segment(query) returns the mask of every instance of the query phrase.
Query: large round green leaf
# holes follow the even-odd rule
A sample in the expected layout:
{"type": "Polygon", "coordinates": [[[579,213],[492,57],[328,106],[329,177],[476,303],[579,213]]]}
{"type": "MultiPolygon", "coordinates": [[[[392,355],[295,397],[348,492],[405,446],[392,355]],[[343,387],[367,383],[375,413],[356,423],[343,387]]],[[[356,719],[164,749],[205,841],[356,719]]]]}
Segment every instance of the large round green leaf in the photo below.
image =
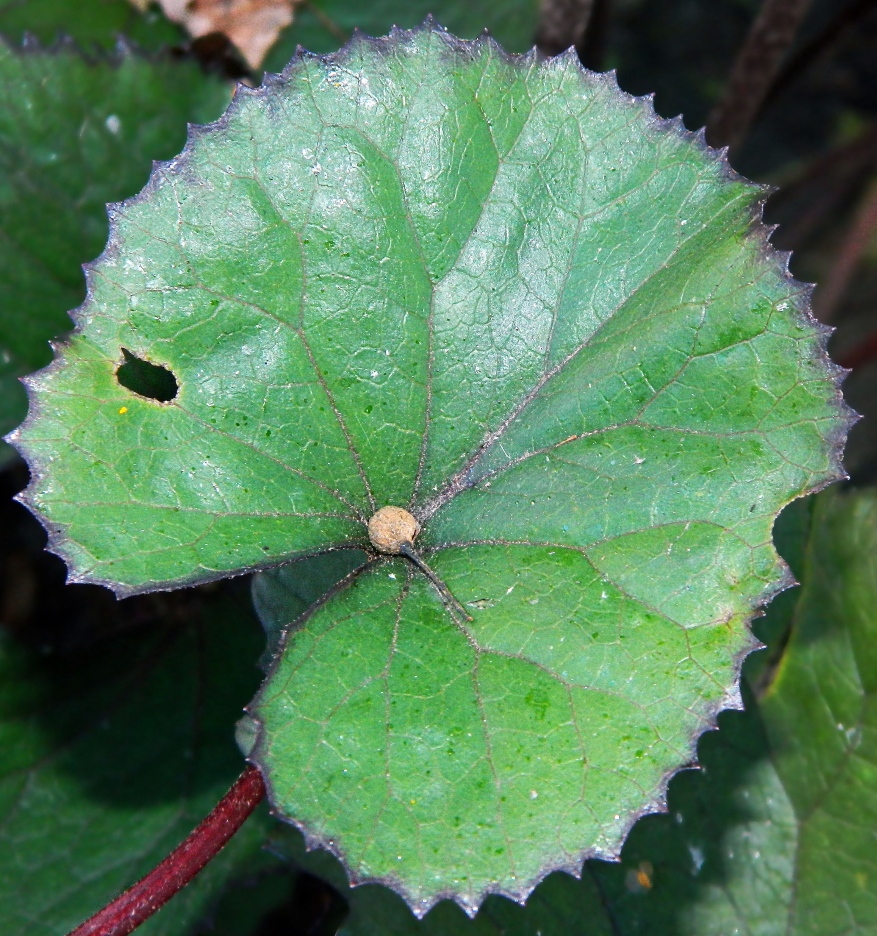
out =
{"type": "Polygon", "coordinates": [[[304,56],[260,90],[242,89],[222,122],[194,134],[183,156],[156,171],[144,194],[113,209],[110,246],[92,268],[76,334],[54,366],[31,380],[35,411],[17,438],[36,477],[28,495],[76,578],[111,583],[121,594],[191,582],[339,548],[371,553],[292,629],[251,712],[261,727],[254,752],[277,810],[345,859],[353,880],[390,881],[421,914],[444,894],[472,910],[488,891],[523,897],[550,868],[579,869],[583,856],[614,856],[636,816],[662,807],[668,776],[693,758],[695,740],[723,707],[738,704],[739,663],[753,643],[745,623],[757,606],[789,580],[770,542],[774,516],[789,500],[840,476],[838,449],[848,423],[820,331],[807,312],[807,288],[792,281],[759,222],[761,190],[733,175],[718,152],[573,59],[509,58],[489,40],[463,44],[430,24],[380,40],[359,39],[327,60],[304,56]],[[372,551],[365,524],[385,504],[408,508],[423,525],[416,544],[432,571],[372,551]],[[163,403],[122,386],[116,368],[136,357],[172,371],[177,385],[163,403]]]}

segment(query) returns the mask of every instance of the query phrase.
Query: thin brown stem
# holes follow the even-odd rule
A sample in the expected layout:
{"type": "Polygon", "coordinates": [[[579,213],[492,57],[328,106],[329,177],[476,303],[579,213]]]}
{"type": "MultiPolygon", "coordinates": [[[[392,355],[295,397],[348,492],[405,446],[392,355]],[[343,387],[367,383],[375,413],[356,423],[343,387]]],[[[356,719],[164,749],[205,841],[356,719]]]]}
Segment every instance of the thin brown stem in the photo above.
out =
{"type": "Polygon", "coordinates": [[[810,5],[811,0],[765,0],[733,65],[724,91],[707,121],[707,138],[711,145],[735,147],[743,140],[779,72],[783,60],[810,5]]]}
{"type": "Polygon", "coordinates": [[[877,182],[873,182],[869,188],[850,228],[842,242],[833,265],[823,284],[818,287],[814,294],[814,313],[822,322],[829,322],[834,319],[864,252],[877,228],[877,182]]]}
{"type": "Polygon", "coordinates": [[[541,0],[540,15],[536,44],[540,51],[551,56],[556,55],[572,47],[578,48],[583,41],[595,4],[595,0],[541,0]]]}
{"type": "Polygon", "coordinates": [[[148,919],[197,875],[212,858],[216,856],[243,824],[265,795],[265,787],[260,772],[254,766],[248,766],[213,810],[176,849],[147,875],[92,917],[73,930],[68,936],[126,936],[148,919]]]}
{"type": "Polygon", "coordinates": [[[400,548],[400,554],[406,557],[426,576],[438,592],[443,602],[451,613],[460,617],[463,623],[470,623],[473,619],[443,581],[425,562],[409,543],[404,543],[400,548]]]}

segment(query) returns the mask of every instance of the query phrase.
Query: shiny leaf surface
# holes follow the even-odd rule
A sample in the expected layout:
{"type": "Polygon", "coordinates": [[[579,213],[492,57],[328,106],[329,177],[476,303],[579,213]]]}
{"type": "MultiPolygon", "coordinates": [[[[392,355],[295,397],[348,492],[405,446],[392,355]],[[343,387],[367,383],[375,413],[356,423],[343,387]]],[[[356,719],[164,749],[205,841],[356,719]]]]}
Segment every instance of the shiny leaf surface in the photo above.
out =
{"type": "Polygon", "coordinates": [[[261,726],[253,757],[263,770],[275,808],[346,861],[353,879],[389,881],[421,914],[444,895],[473,911],[489,891],[521,898],[551,869],[577,870],[585,856],[615,856],[636,817],[662,807],[668,777],[693,757],[696,739],[724,707],[738,704],[738,666],[753,644],[745,621],[787,579],[770,541],[773,519],[787,501],[839,476],[838,450],[847,421],[820,331],[806,313],[807,289],[791,280],[758,224],[760,190],[733,175],[719,155],[602,76],[582,72],[575,59],[509,59],[491,42],[463,43],[429,25],[382,40],[359,39],[332,59],[302,58],[260,91],[241,90],[224,120],[194,134],[183,156],[158,170],[142,195],[113,209],[111,245],[89,272],[90,295],[61,359],[30,381],[37,411],[17,437],[36,474],[28,496],[77,578],[112,583],[122,594],[193,582],[326,551],[366,551],[366,561],[292,626],[251,713],[261,726]],[[385,505],[405,506],[420,522],[419,561],[375,555],[365,531],[369,516],[385,505]],[[121,386],[115,372],[127,353],[173,373],[179,392],[164,403],[121,386]]]}
{"type": "Polygon", "coordinates": [[[775,599],[756,629],[769,647],[749,661],[747,678],[761,684],[779,660],[778,676],[761,702],[749,691],[744,713],[728,712],[719,718],[719,731],[702,737],[698,747],[699,770],[682,772],[669,785],[669,815],[647,817],[632,830],[617,865],[587,861],[580,882],[564,874],[553,875],[537,887],[523,908],[495,896],[488,899],[472,922],[461,917],[458,909],[444,901],[418,922],[397,895],[375,885],[349,889],[343,871],[323,853],[305,853],[301,840],[288,833],[273,836],[272,851],[334,884],[351,909],[340,931],[345,936],[370,936],[390,932],[403,936],[589,936],[604,932],[624,936],[725,936],[730,933],[787,936],[870,933],[877,922],[871,842],[875,801],[870,735],[873,731],[870,646],[875,641],[877,498],[872,490],[839,496],[829,491],[810,503],[798,502],[783,514],[776,541],[803,585],[775,599]],[[834,719],[852,711],[845,724],[834,719]]]}

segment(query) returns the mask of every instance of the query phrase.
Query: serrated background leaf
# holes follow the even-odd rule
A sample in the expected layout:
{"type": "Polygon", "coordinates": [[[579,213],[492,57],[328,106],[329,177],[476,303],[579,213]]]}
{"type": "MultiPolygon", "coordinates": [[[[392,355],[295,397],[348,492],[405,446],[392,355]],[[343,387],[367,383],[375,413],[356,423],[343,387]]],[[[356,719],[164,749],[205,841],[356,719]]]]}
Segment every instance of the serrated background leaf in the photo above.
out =
{"type": "MultiPolygon", "coordinates": [[[[85,293],[81,265],[101,251],[107,236],[106,202],[124,196],[145,181],[153,158],[170,156],[184,143],[186,120],[202,122],[216,116],[228,101],[228,87],[218,79],[206,76],[193,63],[144,58],[129,52],[89,59],[69,44],[53,50],[19,49],[0,38],[0,77],[6,90],[0,110],[0,306],[0,436],[10,430],[25,416],[27,399],[16,378],[50,362],[49,340],[72,327],[67,312],[80,303],[85,293]]],[[[0,442],[0,462],[13,454],[5,443],[0,442]]],[[[0,29],[8,27],[0,9],[0,29]]]]}
{"type": "Polygon", "coordinates": [[[432,585],[402,559],[368,564],[296,630],[252,710],[263,727],[256,750],[275,805],[317,842],[344,854],[354,879],[389,880],[421,913],[447,894],[471,911],[492,890],[522,898],[549,869],[577,869],[584,855],[613,857],[635,817],[662,806],[667,778],[693,756],[695,739],[736,696],[740,661],[752,645],[744,621],[784,580],[770,538],[774,516],[790,499],[839,476],[838,447],[848,421],[805,297],[758,227],[759,190],[732,175],[718,155],[572,60],[509,60],[491,43],[463,44],[430,26],[379,41],[360,40],[331,60],[303,59],[263,91],[241,92],[228,116],[155,176],[143,196],[115,208],[111,246],[90,272],[91,295],[64,358],[31,382],[38,400],[51,396],[54,412],[29,420],[19,437],[38,478],[28,494],[78,578],[115,583],[123,593],[194,581],[327,548],[366,546],[364,521],[382,504],[407,504],[425,526],[417,543],[473,621],[449,614],[432,585]],[[123,348],[174,371],[180,392],[170,405],[135,396],[113,377],[123,348]]]}
{"type": "Polygon", "coordinates": [[[111,49],[122,36],[145,49],[156,49],[179,42],[183,36],[182,32],[153,8],[142,14],[127,0],[76,0],[75,4],[67,0],[0,0],[0,31],[10,42],[17,43],[26,32],[45,44],[53,43],[62,36],[70,37],[87,51],[93,51],[95,46],[111,49]]]}
{"type": "MultiPolygon", "coordinates": [[[[0,916],[8,936],[62,936],[163,859],[216,804],[240,772],[243,763],[233,741],[233,723],[259,679],[253,661],[262,641],[244,600],[225,596],[192,598],[189,620],[150,624],[150,633],[137,631],[66,651],[30,652],[5,635],[0,646],[0,916]]],[[[232,877],[252,874],[266,859],[260,858],[261,846],[273,820],[261,812],[250,819],[222,854],[187,888],[142,927],[145,934],[180,936],[196,924],[232,877]]]]}

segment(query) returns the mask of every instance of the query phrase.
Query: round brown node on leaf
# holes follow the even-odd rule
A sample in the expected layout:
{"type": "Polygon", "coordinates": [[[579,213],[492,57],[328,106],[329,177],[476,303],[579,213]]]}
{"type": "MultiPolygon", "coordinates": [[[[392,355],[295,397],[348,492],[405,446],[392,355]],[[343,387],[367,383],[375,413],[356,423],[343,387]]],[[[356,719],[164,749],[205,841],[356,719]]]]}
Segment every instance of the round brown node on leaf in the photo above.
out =
{"type": "Polygon", "coordinates": [[[368,532],[371,543],[380,552],[390,554],[399,554],[404,544],[412,545],[420,529],[419,524],[412,514],[402,508],[391,506],[385,506],[376,512],[368,522],[368,532]]]}

